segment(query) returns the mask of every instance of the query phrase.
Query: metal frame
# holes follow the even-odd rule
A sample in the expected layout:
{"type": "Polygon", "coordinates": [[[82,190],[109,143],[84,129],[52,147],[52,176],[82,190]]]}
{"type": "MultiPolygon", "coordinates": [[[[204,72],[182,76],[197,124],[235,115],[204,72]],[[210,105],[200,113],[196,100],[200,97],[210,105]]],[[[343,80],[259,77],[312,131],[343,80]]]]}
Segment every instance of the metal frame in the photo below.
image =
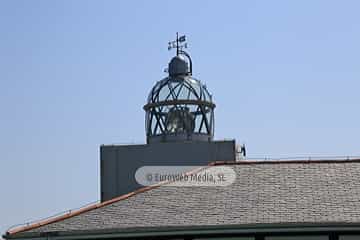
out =
{"type": "MultiPolygon", "coordinates": [[[[198,80],[192,77],[190,74],[182,76],[170,76],[156,83],[149,94],[148,103],[143,107],[146,112],[146,119],[145,123],[147,142],[158,141],[176,140],[176,136],[182,136],[178,139],[195,139],[212,140],[214,133],[214,111],[215,105],[212,101],[212,97],[204,85],[198,80]],[[195,126],[193,131],[181,132],[170,132],[167,125],[167,119],[171,111],[189,109],[189,112],[194,120],[195,126]]],[[[179,120],[185,125],[187,119],[183,118],[179,120]]]]}

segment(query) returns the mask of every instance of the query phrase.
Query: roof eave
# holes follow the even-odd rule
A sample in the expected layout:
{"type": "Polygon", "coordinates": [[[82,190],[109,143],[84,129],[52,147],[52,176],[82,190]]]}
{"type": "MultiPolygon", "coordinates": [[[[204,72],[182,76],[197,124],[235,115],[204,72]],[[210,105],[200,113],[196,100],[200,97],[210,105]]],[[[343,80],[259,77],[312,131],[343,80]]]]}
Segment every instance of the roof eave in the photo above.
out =
{"type": "Polygon", "coordinates": [[[235,225],[222,225],[200,226],[172,227],[156,227],[116,229],[87,230],[83,231],[68,231],[44,233],[28,232],[6,235],[2,235],[6,239],[29,240],[27,239],[47,240],[52,239],[56,240],[83,239],[105,239],[118,238],[141,237],[168,236],[172,236],[185,235],[189,236],[198,235],[230,234],[249,235],[253,234],[300,233],[316,233],[339,232],[355,232],[360,233],[360,223],[278,223],[276,224],[257,224],[235,225]]]}

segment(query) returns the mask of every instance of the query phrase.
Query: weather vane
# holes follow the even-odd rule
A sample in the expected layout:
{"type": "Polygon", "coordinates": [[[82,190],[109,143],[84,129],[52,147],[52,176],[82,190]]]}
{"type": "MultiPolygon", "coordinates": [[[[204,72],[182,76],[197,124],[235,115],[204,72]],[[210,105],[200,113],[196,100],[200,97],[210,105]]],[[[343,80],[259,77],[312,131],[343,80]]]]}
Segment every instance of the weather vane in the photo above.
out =
{"type": "Polygon", "coordinates": [[[186,36],[184,35],[179,37],[178,32],[176,34],[176,39],[177,40],[168,42],[168,50],[170,50],[174,48],[176,48],[177,52],[177,56],[181,52],[183,48],[187,48],[187,43],[185,43],[186,39],[186,36]]]}

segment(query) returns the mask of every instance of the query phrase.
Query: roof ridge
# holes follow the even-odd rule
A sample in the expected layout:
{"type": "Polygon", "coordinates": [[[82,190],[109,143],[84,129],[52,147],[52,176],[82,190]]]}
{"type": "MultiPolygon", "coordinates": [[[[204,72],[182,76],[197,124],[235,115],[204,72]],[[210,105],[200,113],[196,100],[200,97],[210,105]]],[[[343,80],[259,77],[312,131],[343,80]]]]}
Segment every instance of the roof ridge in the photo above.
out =
{"type": "Polygon", "coordinates": [[[209,164],[210,166],[227,165],[237,165],[258,164],[295,164],[306,163],[306,164],[317,163],[360,163],[360,158],[355,158],[357,159],[332,159],[334,160],[328,159],[319,159],[313,160],[309,159],[295,160],[276,160],[272,159],[266,160],[263,159],[259,160],[252,160],[254,159],[249,160],[243,159],[244,160],[228,161],[216,161],[212,162],[209,164]]]}

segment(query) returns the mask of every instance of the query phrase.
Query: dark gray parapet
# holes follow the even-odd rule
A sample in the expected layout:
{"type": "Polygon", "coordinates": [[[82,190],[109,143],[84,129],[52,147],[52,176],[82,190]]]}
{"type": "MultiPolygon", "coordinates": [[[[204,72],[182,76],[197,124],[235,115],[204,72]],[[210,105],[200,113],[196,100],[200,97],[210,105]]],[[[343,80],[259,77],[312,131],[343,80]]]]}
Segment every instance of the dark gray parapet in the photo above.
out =
{"type": "Polygon", "coordinates": [[[144,166],[195,166],[206,165],[211,162],[218,161],[235,161],[235,140],[227,141],[198,142],[194,141],[172,142],[137,145],[102,145],[100,148],[101,194],[101,201],[108,200],[123,194],[131,192],[142,187],[135,181],[135,174],[137,169],[144,166]]]}

